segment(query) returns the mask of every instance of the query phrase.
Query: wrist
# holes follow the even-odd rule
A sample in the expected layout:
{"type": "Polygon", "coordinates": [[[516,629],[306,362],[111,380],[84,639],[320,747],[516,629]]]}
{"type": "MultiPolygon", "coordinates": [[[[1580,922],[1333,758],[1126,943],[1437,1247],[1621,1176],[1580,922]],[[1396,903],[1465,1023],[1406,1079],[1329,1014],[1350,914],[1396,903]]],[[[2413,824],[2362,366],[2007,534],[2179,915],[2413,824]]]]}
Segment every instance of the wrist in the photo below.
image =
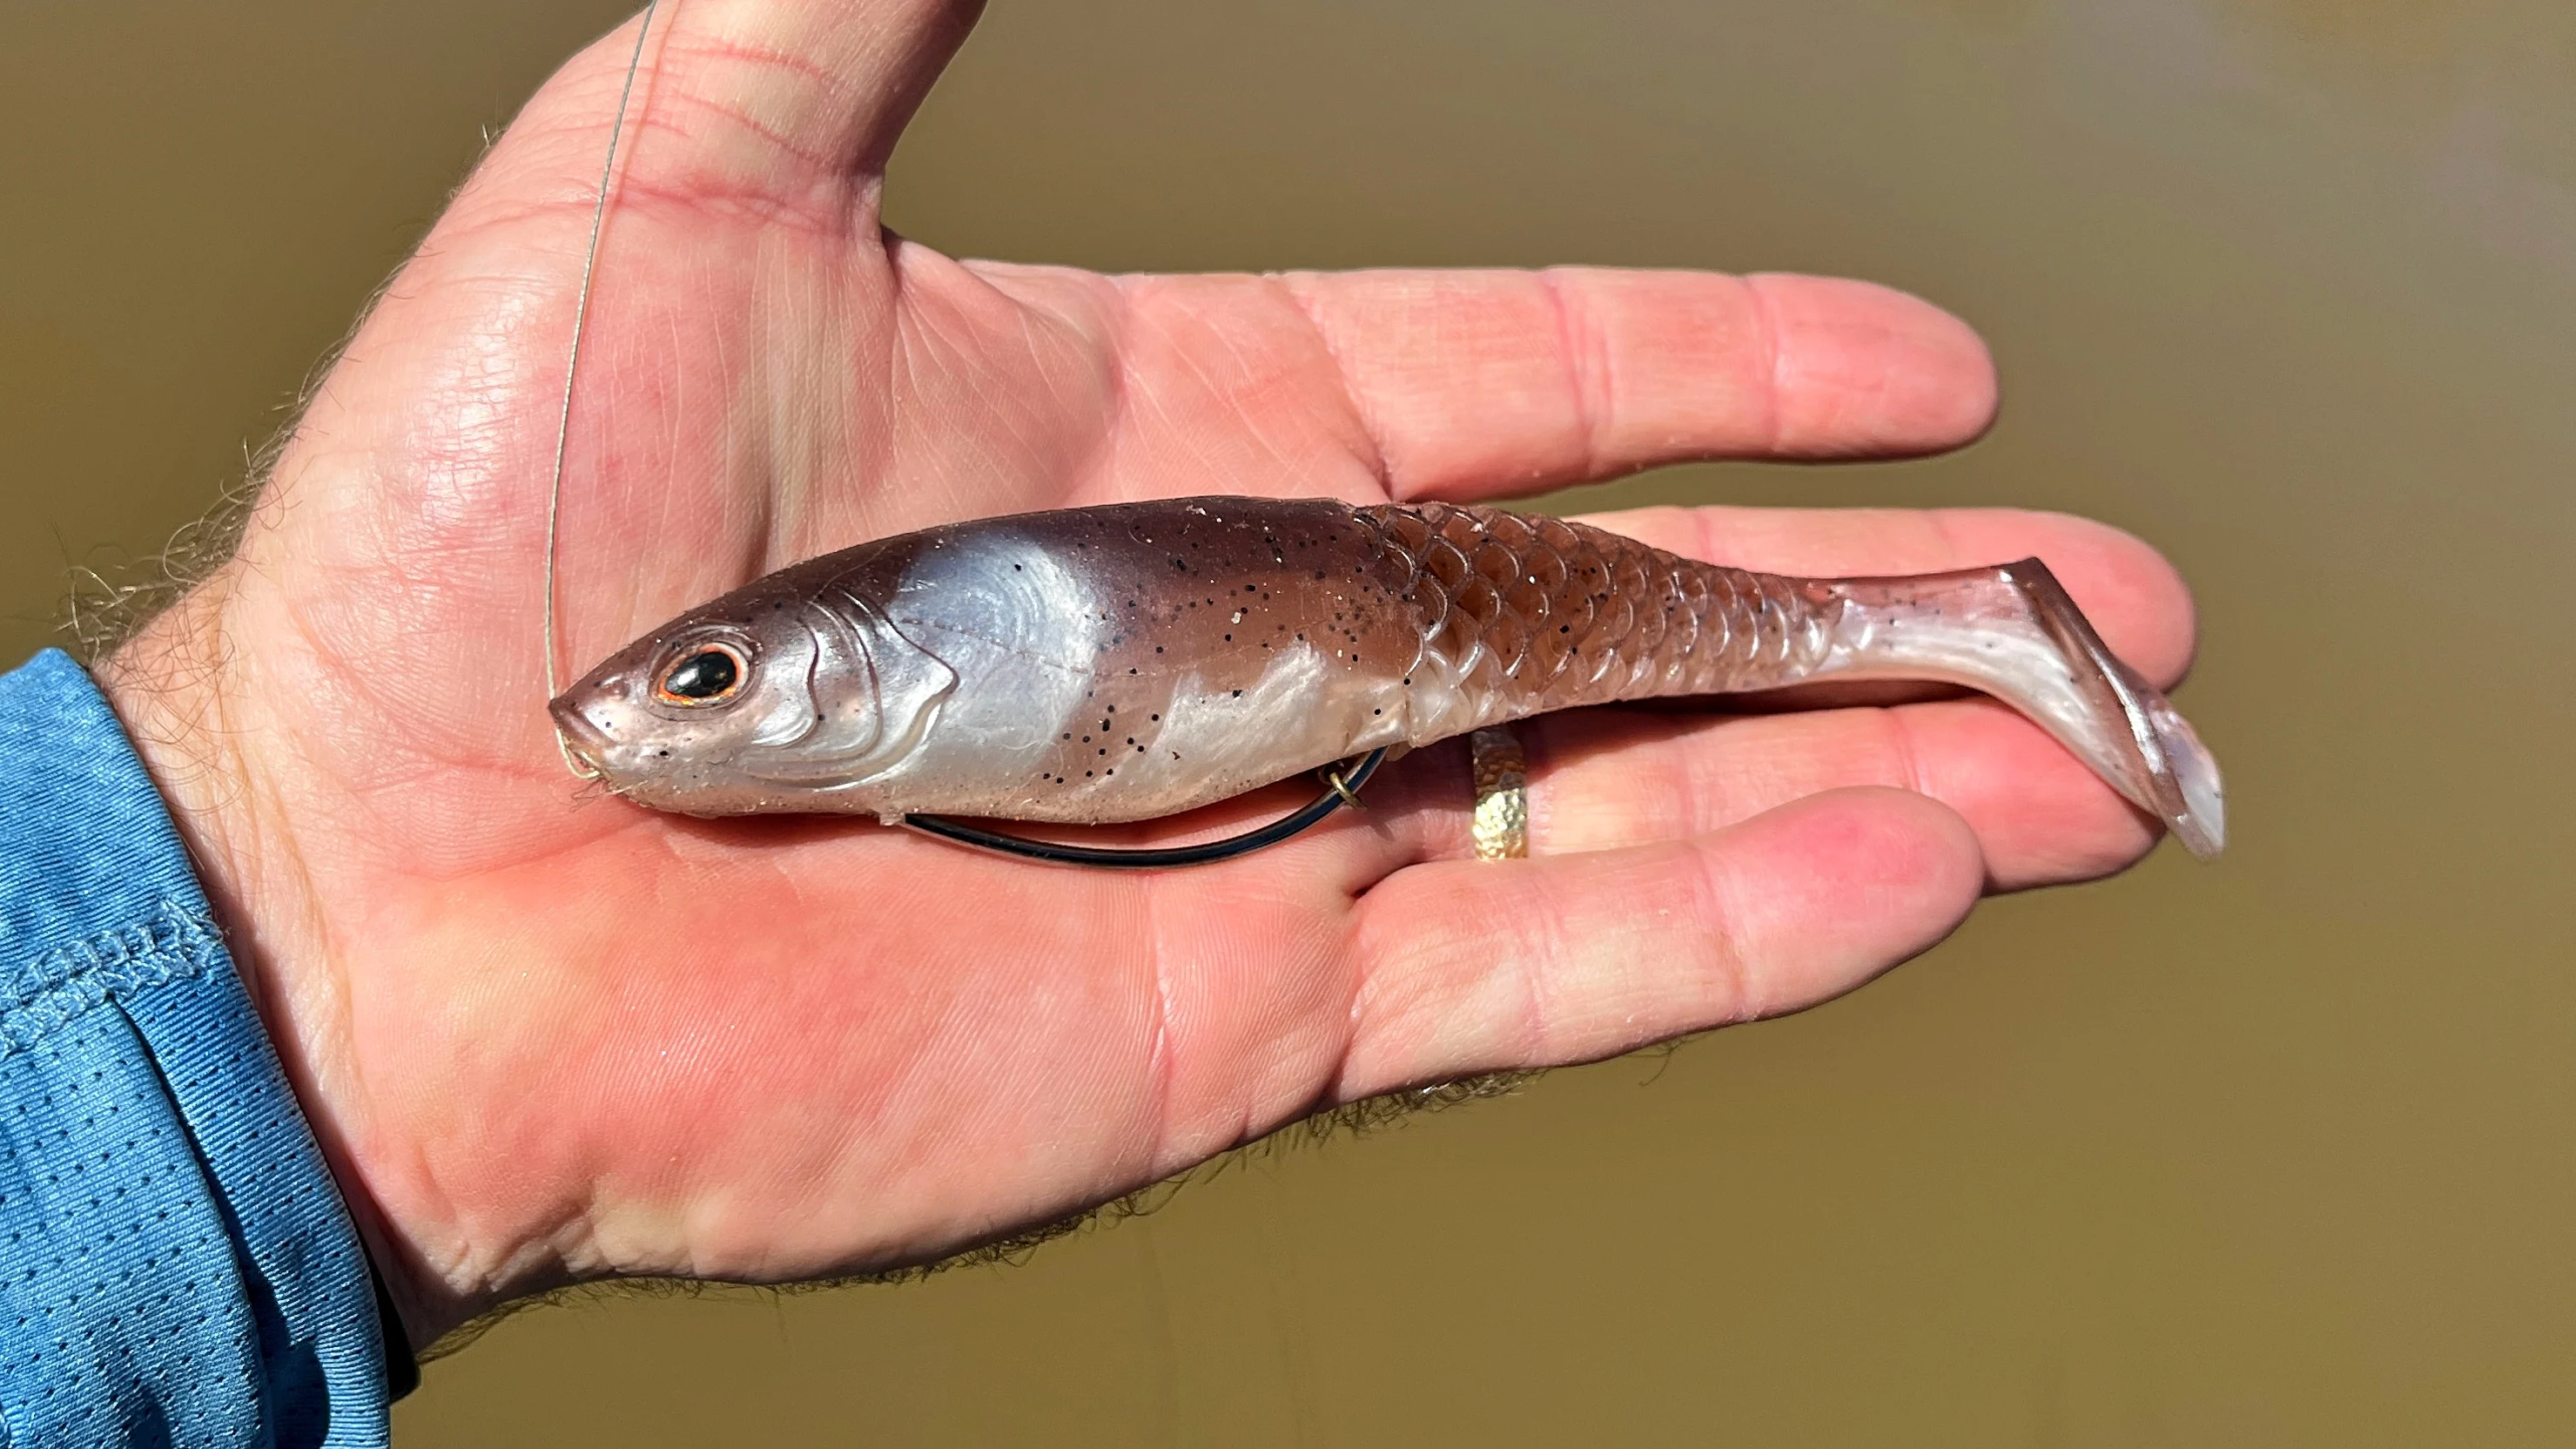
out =
{"type": "Polygon", "coordinates": [[[263,747],[283,743],[266,725],[233,707],[232,660],[224,634],[224,579],[219,575],[181,599],[90,671],[162,797],[191,859],[241,983],[260,1019],[396,1315],[407,1347],[424,1347],[499,1299],[460,1290],[427,1262],[418,1237],[373,1192],[364,1165],[383,1150],[365,1120],[352,1112],[345,983],[329,962],[310,873],[300,860],[277,778],[262,762],[263,747]]]}

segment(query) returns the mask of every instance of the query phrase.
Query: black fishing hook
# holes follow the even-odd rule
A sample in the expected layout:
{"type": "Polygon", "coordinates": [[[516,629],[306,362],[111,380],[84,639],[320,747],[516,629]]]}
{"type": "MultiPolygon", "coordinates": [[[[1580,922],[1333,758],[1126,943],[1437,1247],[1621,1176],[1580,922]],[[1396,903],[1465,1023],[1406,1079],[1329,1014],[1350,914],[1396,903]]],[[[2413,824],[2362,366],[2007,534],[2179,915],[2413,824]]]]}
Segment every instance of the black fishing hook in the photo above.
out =
{"type": "Polygon", "coordinates": [[[1316,825],[1345,804],[1359,808],[1358,791],[1381,765],[1388,751],[1383,746],[1353,763],[1346,762],[1325,772],[1326,791],[1307,806],[1267,825],[1219,840],[1188,846],[1151,848],[1122,848],[1087,846],[1032,839],[965,824],[944,817],[923,815],[906,816],[903,825],[950,842],[999,853],[1052,863],[1110,869],[1178,868],[1234,858],[1284,841],[1316,825]]]}

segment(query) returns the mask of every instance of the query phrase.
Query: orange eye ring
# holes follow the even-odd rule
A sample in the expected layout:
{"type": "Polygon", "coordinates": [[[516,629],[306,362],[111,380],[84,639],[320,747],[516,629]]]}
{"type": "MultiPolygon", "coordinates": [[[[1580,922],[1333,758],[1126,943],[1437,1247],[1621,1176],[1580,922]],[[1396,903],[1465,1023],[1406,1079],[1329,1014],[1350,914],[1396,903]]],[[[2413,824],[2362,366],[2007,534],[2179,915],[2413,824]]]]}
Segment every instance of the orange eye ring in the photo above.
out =
{"type": "Polygon", "coordinates": [[[751,668],[742,651],[727,643],[712,640],[696,643],[682,650],[658,674],[653,689],[658,702],[684,708],[699,708],[721,704],[737,696],[748,680],[751,668]]]}

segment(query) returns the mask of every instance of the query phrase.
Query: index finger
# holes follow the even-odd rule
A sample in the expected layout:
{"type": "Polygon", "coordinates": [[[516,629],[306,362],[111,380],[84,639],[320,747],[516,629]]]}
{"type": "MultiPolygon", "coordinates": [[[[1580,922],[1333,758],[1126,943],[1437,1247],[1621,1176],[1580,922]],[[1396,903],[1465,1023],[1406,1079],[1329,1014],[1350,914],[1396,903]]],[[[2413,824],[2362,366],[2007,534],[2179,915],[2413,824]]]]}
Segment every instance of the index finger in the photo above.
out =
{"type": "Polygon", "coordinates": [[[1982,342],[1966,324],[1918,298],[1870,283],[1822,277],[1569,267],[1535,271],[1374,271],[1281,277],[1337,362],[1354,411],[1375,445],[1383,478],[1395,497],[1465,500],[1520,495],[1667,463],[1717,458],[1906,456],[1954,447],[1978,437],[1995,415],[1994,366],[1982,342]]]}

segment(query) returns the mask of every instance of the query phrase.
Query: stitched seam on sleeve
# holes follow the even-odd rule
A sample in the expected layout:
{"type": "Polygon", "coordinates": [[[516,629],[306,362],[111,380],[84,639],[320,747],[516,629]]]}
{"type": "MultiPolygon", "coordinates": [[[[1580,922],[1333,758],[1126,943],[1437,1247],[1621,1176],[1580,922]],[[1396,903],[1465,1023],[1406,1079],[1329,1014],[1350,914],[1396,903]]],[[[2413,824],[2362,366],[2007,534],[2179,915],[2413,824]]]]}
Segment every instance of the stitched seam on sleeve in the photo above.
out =
{"type": "Polygon", "coordinates": [[[0,1059],[27,1049],[89,1010],[114,1000],[120,1003],[175,980],[196,978],[224,960],[222,942],[210,918],[165,900],[155,918],[106,931],[14,967],[0,968],[0,1059]]]}

